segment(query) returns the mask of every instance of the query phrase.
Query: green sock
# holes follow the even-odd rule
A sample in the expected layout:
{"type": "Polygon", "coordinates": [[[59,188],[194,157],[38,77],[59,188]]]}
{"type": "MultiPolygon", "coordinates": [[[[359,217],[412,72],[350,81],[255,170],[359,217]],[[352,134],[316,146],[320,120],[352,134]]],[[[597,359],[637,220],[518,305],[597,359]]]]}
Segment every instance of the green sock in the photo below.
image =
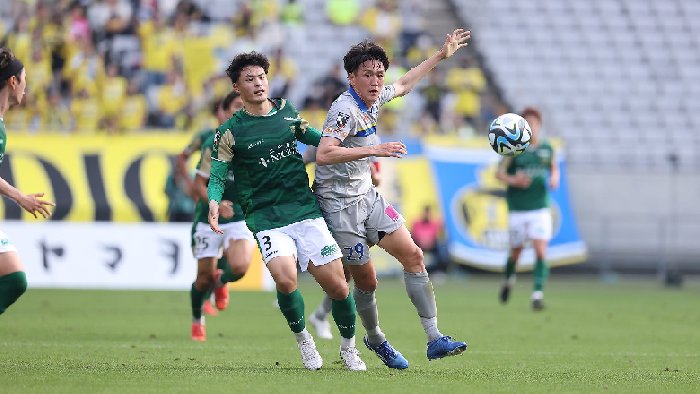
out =
{"type": "Polygon", "coordinates": [[[542,291],[545,282],[547,278],[549,273],[549,269],[547,265],[543,259],[538,258],[535,265],[534,270],[534,291],[542,291]]]}
{"type": "Polygon", "coordinates": [[[304,301],[300,291],[297,289],[288,294],[283,293],[278,290],[277,293],[277,297],[280,309],[286,319],[291,330],[295,333],[300,333],[305,329],[304,308],[304,301]]]}
{"type": "Polygon", "coordinates": [[[26,274],[20,270],[6,275],[0,276],[0,314],[4,313],[7,308],[11,305],[25,292],[27,287],[26,274]]]}
{"type": "Polygon", "coordinates": [[[190,291],[191,301],[192,315],[193,319],[197,320],[201,320],[202,316],[202,306],[204,301],[208,298],[208,294],[211,294],[211,290],[201,291],[196,288],[195,283],[193,283],[190,291]]]}
{"type": "Polygon", "coordinates": [[[350,293],[347,298],[342,300],[332,300],[332,314],[338,328],[342,337],[348,339],[354,337],[355,333],[356,312],[355,301],[350,293]]]}
{"type": "Polygon", "coordinates": [[[237,275],[232,272],[227,260],[226,256],[222,256],[217,263],[217,268],[224,270],[220,279],[222,283],[236,282],[244,276],[242,275],[237,275]]]}
{"type": "Polygon", "coordinates": [[[516,269],[516,263],[514,259],[510,257],[509,256],[506,263],[505,272],[505,280],[508,281],[512,278],[511,277],[515,275],[516,269]]]}

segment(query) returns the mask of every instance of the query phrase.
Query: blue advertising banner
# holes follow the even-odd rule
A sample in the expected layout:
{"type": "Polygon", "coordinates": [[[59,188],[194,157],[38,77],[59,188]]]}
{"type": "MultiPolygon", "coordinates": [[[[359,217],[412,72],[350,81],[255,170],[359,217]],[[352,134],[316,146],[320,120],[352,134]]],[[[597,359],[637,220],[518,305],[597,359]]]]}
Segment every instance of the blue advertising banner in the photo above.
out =
{"type": "MultiPolygon", "coordinates": [[[[452,259],[456,262],[489,270],[502,270],[507,256],[508,244],[508,212],[505,200],[505,186],[494,177],[500,156],[488,149],[443,147],[426,145],[424,152],[432,167],[440,205],[444,214],[447,249],[452,259]]],[[[566,164],[562,155],[558,155],[561,176],[559,189],[551,191],[551,206],[553,222],[553,232],[547,255],[548,262],[554,266],[582,262],[586,255],[586,248],[578,233],[568,194],[567,173],[566,164]]],[[[521,256],[518,267],[520,271],[531,269],[534,262],[534,251],[528,245],[521,256]]]]}

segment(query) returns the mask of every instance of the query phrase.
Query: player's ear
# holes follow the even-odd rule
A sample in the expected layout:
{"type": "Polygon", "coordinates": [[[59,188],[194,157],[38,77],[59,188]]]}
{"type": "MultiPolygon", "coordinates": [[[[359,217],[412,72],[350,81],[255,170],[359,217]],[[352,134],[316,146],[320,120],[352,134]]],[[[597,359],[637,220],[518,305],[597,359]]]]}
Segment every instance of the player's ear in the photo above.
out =
{"type": "Polygon", "coordinates": [[[232,90],[240,95],[240,89],[238,87],[237,83],[233,83],[232,86],[232,90]]]}

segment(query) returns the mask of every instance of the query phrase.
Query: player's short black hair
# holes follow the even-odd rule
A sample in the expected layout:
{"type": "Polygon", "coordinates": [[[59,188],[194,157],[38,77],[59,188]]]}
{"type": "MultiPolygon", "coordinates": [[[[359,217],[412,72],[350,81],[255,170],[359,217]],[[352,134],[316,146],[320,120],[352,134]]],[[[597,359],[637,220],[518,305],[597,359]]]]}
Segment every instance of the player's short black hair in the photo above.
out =
{"type": "Polygon", "coordinates": [[[6,84],[10,77],[15,76],[19,80],[21,72],[24,67],[20,61],[16,59],[11,50],[3,47],[4,48],[0,48],[0,89],[4,88],[6,84]]]}
{"type": "Polygon", "coordinates": [[[361,64],[369,60],[373,60],[381,62],[384,66],[385,70],[389,68],[389,62],[388,57],[384,49],[376,43],[370,40],[363,40],[363,41],[351,47],[344,57],[343,59],[345,71],[349,74],[357,71],[361,64]]]}
{"type": "Polygon", "coordinates": [[[225,110],[227,110],[231,105],[234,100],[240,96],[239,92],[231,91],[222,99],[221,103],[221,107],[225,110]]]}
{"type": "Polygon", "coordinates": [[[220,98],[216,98],[212,100],[210,104],[210,110],[212,115],[215,116],[217,115],[218,111],[222,104],[222,99],[220,98]]]}
{"type": "Polygon", "coordinates": [[[226,71],[227,76],[228,76],[233,84],[237,82],[241,72],[246,66],[260,66],[266,74],[268,73],[270,64],[266,56],[260,53],[254,51],[247,53],[242,53],[236,56],[231,62],[226,71]]]}

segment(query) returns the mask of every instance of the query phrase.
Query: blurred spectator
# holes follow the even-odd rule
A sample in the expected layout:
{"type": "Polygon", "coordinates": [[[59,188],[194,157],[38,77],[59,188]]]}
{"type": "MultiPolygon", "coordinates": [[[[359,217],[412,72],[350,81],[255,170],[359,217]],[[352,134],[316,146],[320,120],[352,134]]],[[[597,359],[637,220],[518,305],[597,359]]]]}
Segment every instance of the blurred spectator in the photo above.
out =
{"type": "MultiPolygon", "coordinates": [[[[345,41],[369,35],[384,45],[391,59],[387,82],[404,67],[413,67],[438,49],[424,28],[426,2],[418,0],[378,0],[374,1],[328,0],[321,9],[304,10],[305,2],[298,0],[244,0],[233,2],[222,0],[17,0],[0,7],[0,30],[4,31],[6,44],[27,66],[27,97],[24,105],[7,116],[14,128],[36,131],[49,124],[52,129],[65,128],[65,115],[49,114],[52,104],[60,102],[71,114],[68,129],[84,132],[171,128],[181,129],[208,124],[206,103],[230,89],[230,81],[221,77],[226,65],[236,53],[253,50],[267,54],[272,61],[269,77],[271,94],[306,98],[300,109],[314,115],[320,109],[327,109],[339,93],[347,89],[346,75],[338,59],[318,59],[309,72],[299,70],[296,63],[324,50],[305,44],[331,34],[345,41]],[[327,75],[317,72],[330,64],[334,65],[327,75]]],[[[487,118],[494,117],[502,103],[489,89],[477,63],[471,61],[444,74],[436,74],[417,88],[422,94],[409,101],[394,100],[388,104],[380,127],[381,131],[424,135],[439,131],[468,135],[474,127],[480,129],[487,118]]]]}
{"type": "Polygon", "coordinates": [[[328,18],[334,25],[345,26],[355,23],[360,13],[360,3],[356,0],[328,0],[326,3],[326,13],[328,18]]]}
{"type": "Polygon", "coordinates": [[[431,207],[427,204],[424,208],[422,216],[412,224],[410,232],[415,242],[424,252],[426,262],[426,266],[429,270],[444,269],[444,263],[440,257],[440,239],[443,227],[442,222],[434,218],[431,213],[431,207]]]}
{"type": "Polygon", "coordinates": [[[440,122],[442,115],[442,105],[443,97],[446,91],[446,89],[441,82],[440,76],[437,71],[434,71],[429,75],[427,84],[421,89],[421,93],[424,99],[424,108],[433,119],[436,122],[440,122]]]}
{"type": "Polygon", "coordinates": [[[72,130],[72,116],[69,108],[62,99],[58,90],[54,88],[49,90],[48,95],[47,104],[49,108],[43,112],[43,118],[41,124],[43,130],[66,132],[72,130]]]}
{"type": "Polygon", "coordinates": [[[297,67],[292,59],[284,55],[282,48],[281,46],[275,50],[273,55],[270,60],[270,66],[268,74],[269,82],[269,90],[271,94],[271,97],[287,97],[290,89],[294,85],[297,75],[297,67]]]}

